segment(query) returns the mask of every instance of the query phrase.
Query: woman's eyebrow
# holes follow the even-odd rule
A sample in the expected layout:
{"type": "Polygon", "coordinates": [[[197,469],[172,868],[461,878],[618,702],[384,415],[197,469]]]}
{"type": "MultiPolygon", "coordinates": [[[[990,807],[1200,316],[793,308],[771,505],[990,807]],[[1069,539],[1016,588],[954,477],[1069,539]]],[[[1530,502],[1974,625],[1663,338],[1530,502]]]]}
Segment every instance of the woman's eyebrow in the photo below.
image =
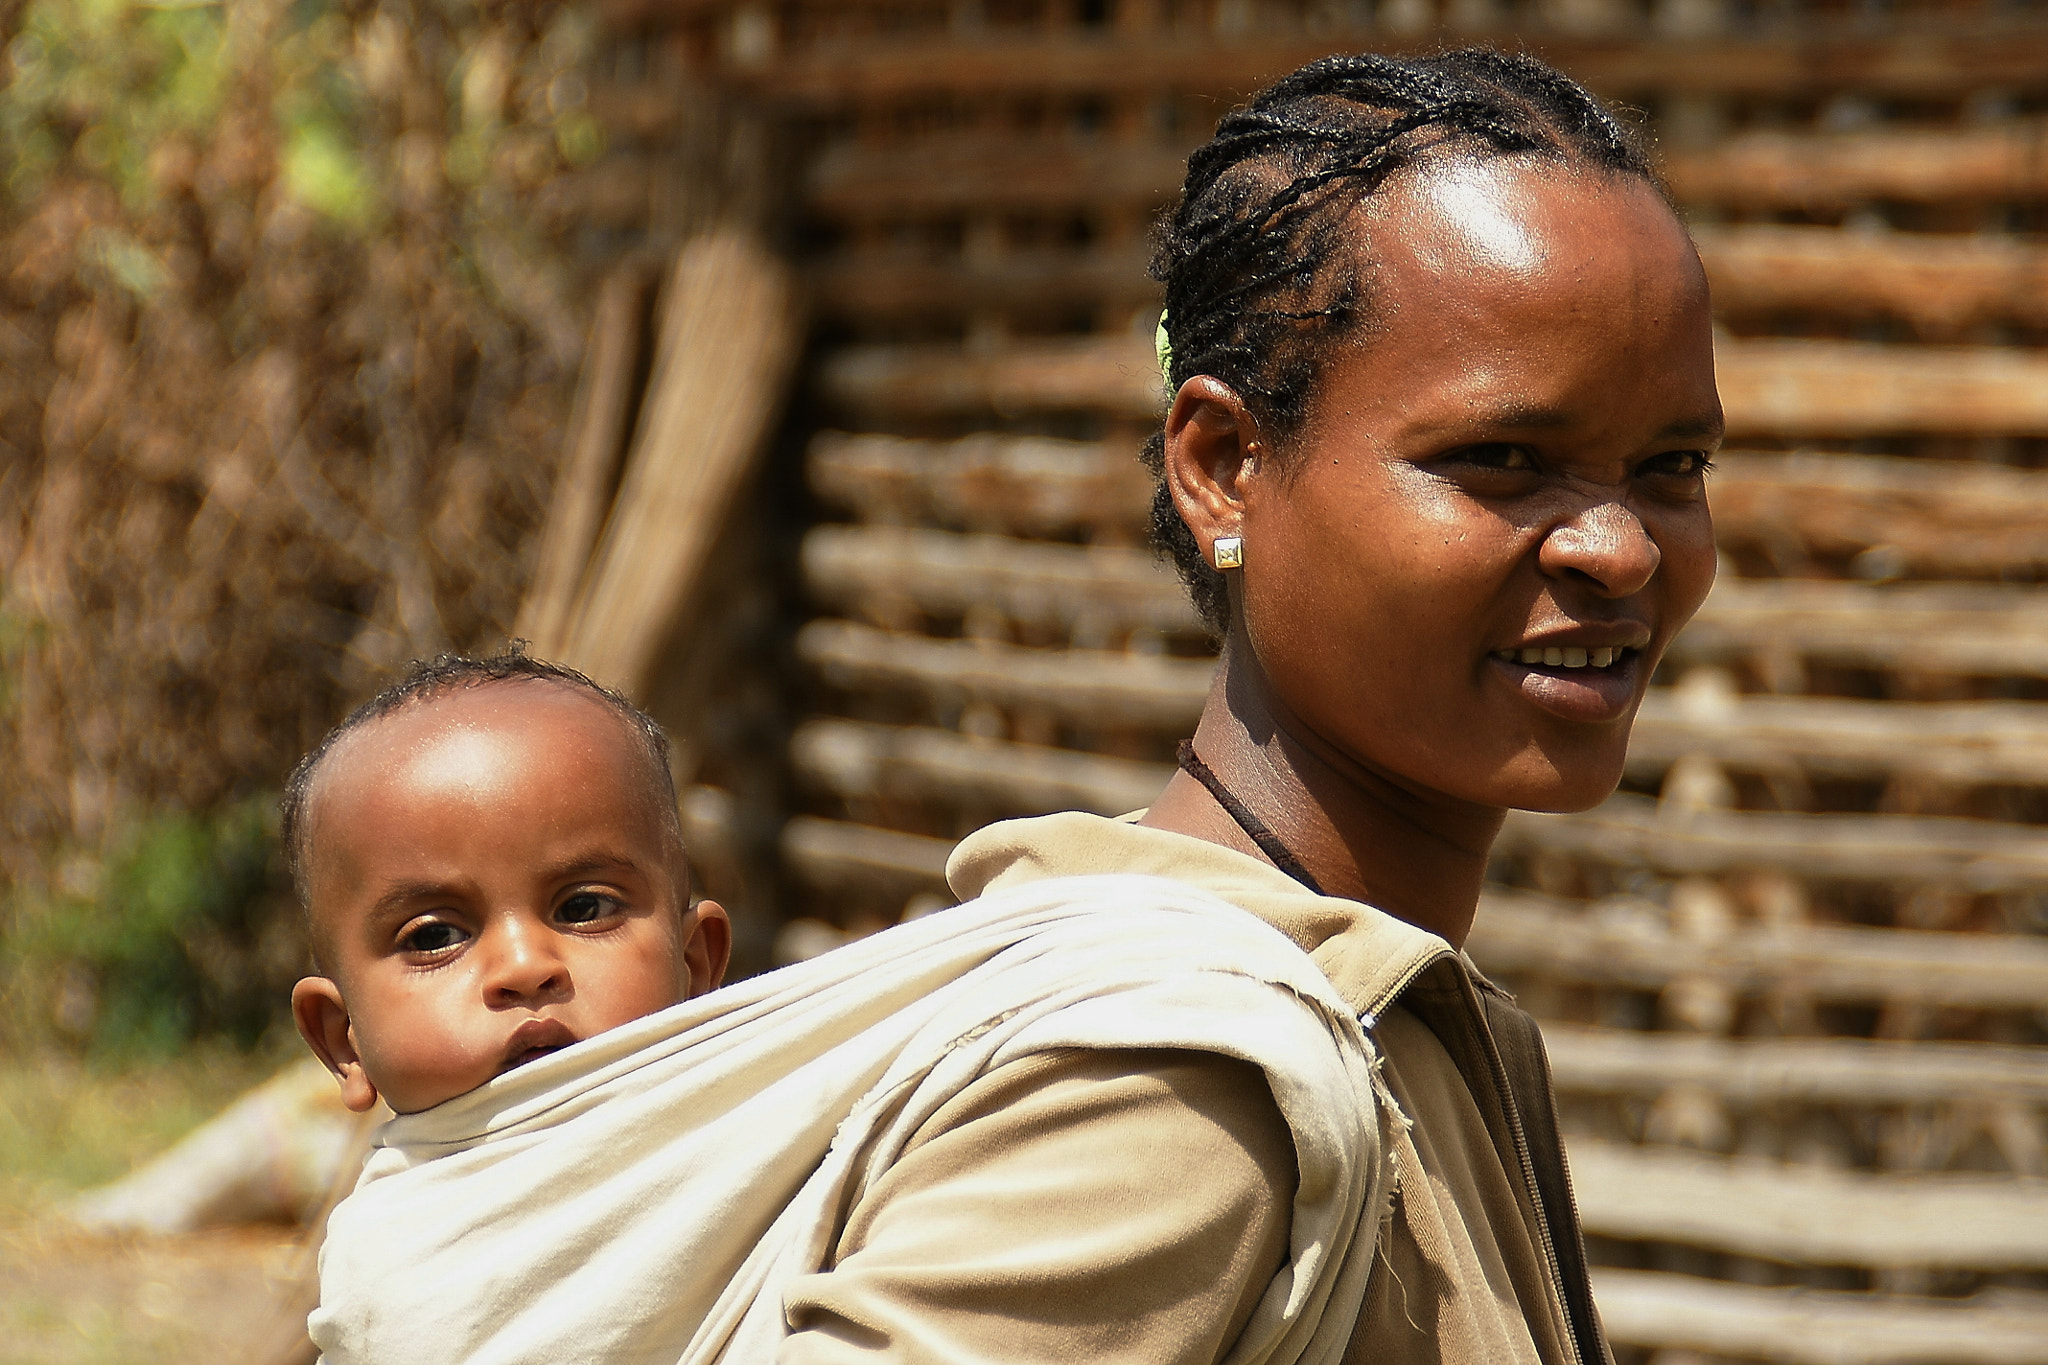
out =
{"type": "MultiPolygon", "coordinates": [[[[1459,424],[1500,429],[1542,430],[1569,427],[1577,418],[1564,409],[1535,404],[1515,404],[1511,403],[1483,411],[1475,411],[1459,424]]],[[[1725,421],[1719,413],[1702,413],[1674,420],[1655,432],[1654,440],[1720,439],[1725,434],[1725,421]]]]}
{"type": "Polygon", "coordinates": [[[1533,404],[1509,403],[1485,412],[1474,413],[1474,417],[1480,424],[1496,427],[1544,429],[1568,426],[1574,421],[1572,415],[1561,409],[1533,404]]]}
{"type": "Polygon", "coordinates": [[[1656,436],[1658,440],[1679,439],[1718,439],[1725,435],[1726,421],[1718,414],[1710,415],[1701,415],[1675,421],[1660,429],[1656,436]]]}

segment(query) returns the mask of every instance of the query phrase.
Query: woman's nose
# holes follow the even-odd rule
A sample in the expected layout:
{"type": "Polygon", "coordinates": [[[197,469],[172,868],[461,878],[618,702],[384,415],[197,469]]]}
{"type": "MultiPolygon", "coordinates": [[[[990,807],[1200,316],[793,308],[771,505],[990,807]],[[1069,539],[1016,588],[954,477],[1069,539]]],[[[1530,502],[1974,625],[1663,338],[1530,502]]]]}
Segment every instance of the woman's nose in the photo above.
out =
{"type": "Polygon", "coordinates": [[[1650,582],[1661,562],[1661,551],[1637,515],[1619,500],[1591,503],[1552,527],[1539,550],[1539,563],[1551,576],[1576,578],[1591,585],[1603,596],[1622,599],[1641,590],[1650,582]]]}
{"type": "Polygon", "coordinates": [[[556,948],[552,933],[530,926],[520,925],[500,930],[489,959],[485,984],[486,1001],[493,1006],[512,1005],[559,997],[568,990],[568,967],[556,948]]]}

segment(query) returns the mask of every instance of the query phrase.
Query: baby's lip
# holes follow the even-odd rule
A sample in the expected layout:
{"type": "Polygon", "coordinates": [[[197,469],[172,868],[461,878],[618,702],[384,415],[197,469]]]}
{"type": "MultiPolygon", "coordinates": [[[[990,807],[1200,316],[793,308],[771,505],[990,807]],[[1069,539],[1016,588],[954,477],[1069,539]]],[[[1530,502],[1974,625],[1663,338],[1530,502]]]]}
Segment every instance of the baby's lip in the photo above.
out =
{"type": "Polygon", "coordinates": [[[554,1019],[530,1018],[521,1023],[509,1038],[505,1049],[501,1073],[579,1041],[567,1026],[554,1019]]]}

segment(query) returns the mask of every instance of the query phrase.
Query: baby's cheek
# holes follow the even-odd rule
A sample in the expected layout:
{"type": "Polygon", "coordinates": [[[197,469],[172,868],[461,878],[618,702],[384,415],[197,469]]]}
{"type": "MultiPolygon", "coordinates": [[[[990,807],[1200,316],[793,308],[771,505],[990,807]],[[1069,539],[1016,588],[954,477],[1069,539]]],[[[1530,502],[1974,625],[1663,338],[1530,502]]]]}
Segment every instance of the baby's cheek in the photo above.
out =
{"type": "Polygon", "coordinates": [[[496,1061],[475,1041],[430,1019],[393,1031],[373,1042],[365,1039],[363,1050],[364,1063],[371,1080],[387,1103],[398,1113],[412,1113],[432,1107],[485,1083],[497,1072],[496,1061]]]}

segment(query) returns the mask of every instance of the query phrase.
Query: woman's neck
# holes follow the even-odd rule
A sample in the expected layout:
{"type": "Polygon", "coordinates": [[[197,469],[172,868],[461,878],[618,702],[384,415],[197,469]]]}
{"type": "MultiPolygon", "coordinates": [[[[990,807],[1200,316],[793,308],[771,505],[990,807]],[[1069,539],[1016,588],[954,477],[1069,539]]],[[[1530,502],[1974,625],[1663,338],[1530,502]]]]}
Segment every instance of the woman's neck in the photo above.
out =
{"type": "MultiPolygon", "coordinates": [[[[1400,782],[1335,749],[1301,724],[1275,695],[1247,649],[1227,647],[1194,739],[1195,751],[1225,789],[1253,813],[1310,872],[1326,894],[1364,901],[1461,946],[1470,931],[1490,846],[1499,831],[1505,811],[1465,803],[1400,782]]],[[[1184,833],[1271,861],[1204,785],[1186,772],[1178,772],[1141,823],[1184,833]]]]}

